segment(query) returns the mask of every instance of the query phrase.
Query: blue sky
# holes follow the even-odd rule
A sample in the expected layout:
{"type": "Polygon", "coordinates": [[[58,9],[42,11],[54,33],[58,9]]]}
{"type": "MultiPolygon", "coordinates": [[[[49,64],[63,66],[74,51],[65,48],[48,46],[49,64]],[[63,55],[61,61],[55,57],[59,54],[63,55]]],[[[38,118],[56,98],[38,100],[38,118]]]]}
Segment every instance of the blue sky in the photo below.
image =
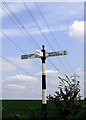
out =
{"type": "MultiPolygon", "coordinates": [[[[34,2],[27,2],[27,5],[32,13],[44,34],[55,51],[67,50],[69,55],[65,56],[61,56],[52,58],[50,58],[51,60],[61,72],[61,73],[66,74],[69,76],[74,74],[75,71],[80,76],[79,80],[81,81],[81,87],[82,86],[84,82],[83,78],[84,56],[84,36],[83,38],[84,32],[84,22],[83,24],[84,18],[84,3],[82,2],[52,2],[40,2],[36,4],[40,7],[40,8],[43,15],[46,20],[49,27],[54,36],[56,41],[60,46],[60,50],[57,45],[52,38],[39,12],[34,2]],[[66,66],[67,70],[65,70],[63,66],[60,61],[60,59],[65,66],[66,66]],[[73,70],[72,71],[69,65],[70,64],[71,65],[73,70]],[[66,58],[68,62],[65,62],[64,58],[66,58]]],[[[33,77],[27,74],[3,60],[2,63],[3,68],[2,72],[3,98],[7,98],[36,99],[41,99],[41,59],[34,59],[37,64],[33,63],[35,62],[31,60],[22,60],[21,61],[20,56],[25,53],[22,52],[4,36],[2,34],[2,55],[9,60],[19,66],[33,75],[33,77]],[[18,91],[17,93],[14,91],[18,91]]],[[[35,49],[37,49],[41,50],[41,46],[44,44],[47,52],[49,51],[53,51],[52,49],[46,41],[39,30],[31,17],[24,6],[21,2],[7,2],[7,3],[11,9],[16,15],[33,38],[36,41],[40,48],[36,46],[37,45],[33,46],[30,41],[30,37],[29,37],[28,41],[19,29],[18,29],[16,25],[12,22],[4,11],[2,11],[2,31],[23,50],[24,50],[26,54],[28,54],[35,53],[35,49]]],[[[59,83],[57,76],[61,76],[59,72],[50,64],[48,58],[46,61],[47,87],[47,95],[51,93],[52,94],[54,94],[54,91],[59,88],[57,88],[59,83]]],[[[3,7],[8,13],[11,18],[14,19],[12,15],[8,12],[4,5],[3,6],[3,7]]],[[[83,87],[82,89],[82,94],[83,92],[83,87]]],[[[19,24],[18,25],[20,28],[19,24]]]]}

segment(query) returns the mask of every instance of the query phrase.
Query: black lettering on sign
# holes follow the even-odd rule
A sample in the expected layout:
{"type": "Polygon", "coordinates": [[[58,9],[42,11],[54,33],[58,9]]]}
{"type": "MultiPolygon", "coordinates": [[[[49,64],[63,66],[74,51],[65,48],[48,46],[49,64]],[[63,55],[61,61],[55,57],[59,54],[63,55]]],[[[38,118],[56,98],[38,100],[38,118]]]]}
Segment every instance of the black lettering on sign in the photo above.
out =
{"type": "Polygon", "coordinates": [[[39,54],[41,53],[39,51],[35,51],[39,54]]]}
{"type": "Polygon", "coordinates": [[[30,57],[34,55],[35,54],[32,54],[28,55],[28,57],[30,57]]]}
{"type": "Polygon", "coordinates": [[[64,51],[64,55],[67,55],[67,51],[64,51]]]}
{"type": "Polygon", "coordinates": [[[27,59],[29,57],[27,55],[23,55],[22,54],[21,59],[27,59]]]}

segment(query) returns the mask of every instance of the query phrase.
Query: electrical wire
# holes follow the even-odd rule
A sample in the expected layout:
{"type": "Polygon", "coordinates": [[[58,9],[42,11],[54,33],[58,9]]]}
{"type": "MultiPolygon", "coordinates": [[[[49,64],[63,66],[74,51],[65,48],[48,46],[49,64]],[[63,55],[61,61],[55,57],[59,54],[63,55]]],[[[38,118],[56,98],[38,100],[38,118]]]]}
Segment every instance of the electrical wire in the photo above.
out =
{"type": "MultiPolygon", "coordinates": [[[[55,43],[61,51],[61,48],[53,34],[49,26],[48,25],[46,20],[43,14],[42,13],[40,8],[36,2],[34,2],[39,12],[42,17],[43,20],[49,31],[55,43]]],[[[72,71],[73,71],[73,69],[69,62],[68,61],[65,57],[64,55],[64,59],[68,65],[68,67],[69,65],[72,71]]]]}
{"type": "Polygon", "coordinates": [[[32,74],[26,71],[12,62],[4,57],[2,56],[0,56],[2,58],[6,61],[14,66],[27,74],[31,76],[34,76],[32,74]]]}
{"type": "MultiPolygon", "coordinates": [[[[39,29],[44,38],[47,42],[49,46],[50,46],[53,51],[54,51],[54,50],[52,46],[43,32],[40,27],[38,23],[32,14],[29,8],[24,1],[25,0],[21,0],[24,2],[22,2],[24,5],[27,11],[32,18],[35,23],[39,29]]],[[[62,65],[65,69],[67,72],[67,69],[63,63],[60,59],[59,57],[58,59],[62,65]]],[[[70,74],[69,71],[68,73],[70,74]]],[[[52,63],[51,62],[51,64],[52,64],[52,63]]]]}
{"type": "Polygon", "coordinates": [[[11,20],[18,28],[23,34],[26,38],[27,40],[31,42],[31,44],[35,47],[34,43],[33,45],[34,41],[33,43],[24,32],[17,24],[15,21],[15,19],[14,21],[3,7],[2,8],[2,9],[7,15],[11,20]]]}
{"type": "MultiPolygon", "coordinates": [[[[24,26],[21,22],[17,17],[12,11],[7,4],[3,2],[4,5],[5,5],[5,7],[7,8],[10,13],[12,13],[12,14],[15,17],[16,16],[16,18],[15,18],[19,24],[19,25],[21,25],[22,28],[25,28],[24,26]],[[7,7],[6,6],[7,6],[7,7]],[[9,8],[9,9],[8,8],[9,8]],[[17,18],[17,19],[16,18],[17,18]]],[[[55,65],[51,61],[50,63],[52,64],[53,67],[56,68],[55,65]]],[[[60,69],[59,72],[60,72],[60,69]]],[[[44,33],[43,33],[44,34],[44,33]]],[[[45,35],[44,35],[45,36],[45,35]]],[[[52,48],[53,49],[53,48],[52,48]]],[[[57,68],[58,69],[58,68],[57,68]]]]}
{"type": "MultiPolygon", "coordinates": [[[[24,25],[22,23],[15,14],[6,3],[2,2],[4,6],[7,8],[7,9],[15,19],[17,21],[20,26],[22,30],[23,29],[25,31],[25,33],[21,30],[26,38],[27,38],[27,40],[31,42],[32,45],[34,44],[36,46],[37,45],[38,48],[40,48],[38,44],[32,37],[24,25]],[[30,39],[27,38],[29,35],[30,39]],[[26,36],[27,33],[28,36],[26,36]],[[26,33],[26,34],[25,34],[26,33]],[[32,40],[32,41],[31,41],[32,40]]],[[[20,29],[17,24],[17,27],[20,29]]],[[[6,12],[6,11],[4,10],[6,12]]],[[[13,21],[13,20],[12,20],[13,21]]],[[[14,21],[15,22],[15,21],[14,21]]]]}
{"type": "MultiPolygon", "coordinates": [[[[26,54],[24,50],[23,50],[14,42],[7,36],[4,32],[0,31],[8,40],[12,43],[21,51],[25,54],[26,54]]],[[[21,33],[22,31],[26,38],[27,36],[25,34],[21,29],[22,28],[19,28],[19,27],[16,23],[8,14],[4,8],[2,6],[2,10],[6,13],[7,13],[8,16],[12,21],[19,29],[21,31],[21,33]]],[[[39,67],[40,67],[38,63],[32,59],[33,62],[39,67]]],[[[27,38],[27,39],[28,39],[29,38],[27,38]]]]}
{"type": "Polygon", "coordinates": [[[0,30],[0,34],[1,33],[13,44],[21,51],[25,54],[25,51],[24,51],[13,41],[3,32],[0,30]]]}
{"type": "Polygon", "coordinates": [[[56,64],[52,64],[54,63],[49,59],[49,61],[54,68],[64,77],[64,74],[54,65],[56,64]]]}
{"type": "MultiPolygon", "coordinates": [[[[13,44],[22,52],[25,54],[26,54],[25,51],[24,51],[13,41],[3,32],[0,30],[0,34],[1,33],[13,44]]],[[[38,66],[36,67],[40,67],[38,63],[37,64],[35,60],[34,62],[33,58],[32,61],[38,66]]]]}
{"type": "Polygon", "coordinates": [[[27,11],[30,15],[37,26],[44,38],[52,49],[53,51],[53,47],[52,46],[43,32],[38,23],[32,14],[29,8],[23,0],[22,1],[24,2],[22,2],[24,5],[27,11]]]}

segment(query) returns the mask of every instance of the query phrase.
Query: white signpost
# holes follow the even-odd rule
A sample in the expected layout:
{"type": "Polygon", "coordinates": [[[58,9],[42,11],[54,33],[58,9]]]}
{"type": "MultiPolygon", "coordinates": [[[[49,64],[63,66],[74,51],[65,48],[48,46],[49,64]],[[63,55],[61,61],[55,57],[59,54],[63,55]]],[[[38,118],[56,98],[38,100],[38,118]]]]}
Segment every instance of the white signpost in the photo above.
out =
{"type": "Polygon", "coordinates": [[[43,57],[43,52],[36,49],[35,52],[36,55],[40,57],[43,57]]]}
{"type": "Polygon", "coordinates": [[[46,59],[48,57],[59,56],[63,55],[67,55],[67,51],[58,51],[56,52],[47,52],[45,53],[46,59]]]}
{"type": "Polygon", "coordinates": [[[67,55],[67,51],[63,51],[51,52],[45,52],[44,45],[42,46],[42,50],[40,51],[36,49],[35,52],[35,54],[23,55],[21,55],[21,59],[26,59],[37,58],[41,58],[42,60],[42,118],[43,120],[47,120],[47,111],[46,104],[47,106],[46,95],[46,79],[45,66],[45,62],[46,58],[56,56],[67,55]]]}
{"type": "MultiPolygon", "coordinates": [[[[28,59],[35,58],[39,58],[43,57],[43,52],[36,49],[35,52],[36,50],[35,54],[33,54],[21,55],[21,59],[28,59]]],[[[67,51],[59,51],[55,52],[45,52],[45,56],[46,58],[56,56],[67,55],[68,54],[67,51]]]]}

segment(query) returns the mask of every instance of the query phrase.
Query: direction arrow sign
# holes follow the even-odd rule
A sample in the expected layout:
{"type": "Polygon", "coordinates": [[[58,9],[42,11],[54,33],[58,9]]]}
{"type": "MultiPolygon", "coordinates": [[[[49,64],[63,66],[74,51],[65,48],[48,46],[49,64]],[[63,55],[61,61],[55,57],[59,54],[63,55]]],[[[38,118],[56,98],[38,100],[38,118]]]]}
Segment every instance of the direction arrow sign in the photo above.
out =
{"type": "Polygon", "coordinates": [[[46,52],[45,55],[47,57],[57,56],[66,55],[68,54],[67,51],[59,51],[55,52],[46,52]]]}
{"type": "MultiPolygon", "coordinates": [[[[22,55],[21,54],[21,59],[28,59],[35,58],[39,58],[43,57],[43,52],[38,50],[37,49],[35,54],[22,55]]],[[[45,54],[46,58],[49,57],[56,56],[67,55],[67,51],[59,51],[55,52],[46,52],[45,54]]]]}
{"type": "Polygon", "coordinates": [[[43,52],[36,49],[35,52],[36,55],[43,57],[43,52]]]}
{"type": "Polygon", "coordinates": [[[27,59],[36,58],[40,58],[42,57],[35,54],[30,54],[28,55],[21,55],[21,59],[27,59]]]}

